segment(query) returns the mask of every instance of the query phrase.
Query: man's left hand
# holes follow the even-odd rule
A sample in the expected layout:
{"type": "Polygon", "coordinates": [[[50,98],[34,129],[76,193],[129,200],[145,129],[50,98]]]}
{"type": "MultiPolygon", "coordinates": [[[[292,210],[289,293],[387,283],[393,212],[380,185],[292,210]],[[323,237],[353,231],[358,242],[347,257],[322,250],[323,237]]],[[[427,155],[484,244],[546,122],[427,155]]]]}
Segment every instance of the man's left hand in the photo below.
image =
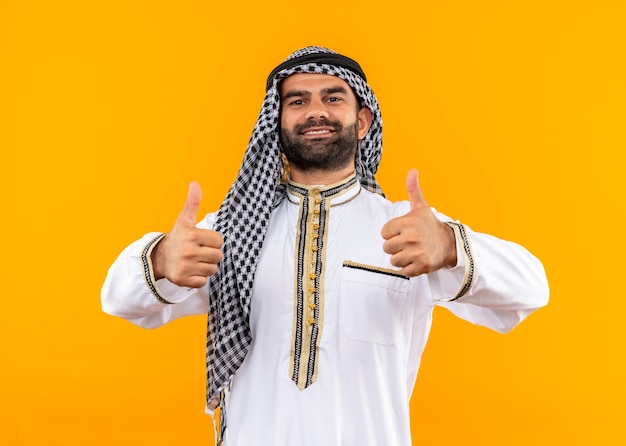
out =
{"type": "Polygon", "coordinates": [[[391,255],[391,265],[402,268],[401,273],[411,277],[433,272],[445,266],[455,266],[457,262],[455,235],[451,227],[437,219],[424,198],[418,179],[418,173],[416,169],[411,169],[407,175],[406,186],[411,208],[409,212],[403,216],[392,219],[383,226],[381,234],[385,241],[383,245],[384,251],[391,255]]]}

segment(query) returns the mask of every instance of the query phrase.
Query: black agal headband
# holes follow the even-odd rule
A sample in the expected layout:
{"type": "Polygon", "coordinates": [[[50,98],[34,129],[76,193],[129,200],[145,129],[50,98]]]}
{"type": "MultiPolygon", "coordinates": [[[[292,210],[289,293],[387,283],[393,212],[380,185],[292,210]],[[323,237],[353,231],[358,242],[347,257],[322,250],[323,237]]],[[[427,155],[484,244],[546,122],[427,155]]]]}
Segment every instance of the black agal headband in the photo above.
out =
{"type": "Polygon", "coordinates": [[[272,86],[274,78],[278,73],[284,70],[293,68],[298,66],[312,63],[319,64],[324,64],[346,68],[356,74],[363,79],[363,81],[367,82],[366,76],[360,65],[352,59],[343,55],[334,53],[314,53],[312,54],[306,54],[288,59],[276,67],[269,75],[266,84],[266,91],[268,91],[272,86]]]}

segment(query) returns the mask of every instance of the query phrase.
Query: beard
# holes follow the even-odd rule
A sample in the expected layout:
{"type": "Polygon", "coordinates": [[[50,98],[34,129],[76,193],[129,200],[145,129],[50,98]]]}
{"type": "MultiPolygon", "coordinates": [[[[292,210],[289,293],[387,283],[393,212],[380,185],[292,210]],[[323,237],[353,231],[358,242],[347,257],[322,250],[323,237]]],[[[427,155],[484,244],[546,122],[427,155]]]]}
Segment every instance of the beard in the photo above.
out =
{"type": "Polygon", "coordinates": [[[358,128],[356,122],[345,127],[340,122],[333,122],[323,119],[294,126],[293,130],[281,128],[280,135],[280,143],[283,151],[290,165],[299,170],[304,172],[320,170],[329,171],[339,171],[354,162],[358,143],[358,128]],[[308,139],[302,136],[304,131],[317,126],[331,126],[335,132],[329,137],[308,139]]]}

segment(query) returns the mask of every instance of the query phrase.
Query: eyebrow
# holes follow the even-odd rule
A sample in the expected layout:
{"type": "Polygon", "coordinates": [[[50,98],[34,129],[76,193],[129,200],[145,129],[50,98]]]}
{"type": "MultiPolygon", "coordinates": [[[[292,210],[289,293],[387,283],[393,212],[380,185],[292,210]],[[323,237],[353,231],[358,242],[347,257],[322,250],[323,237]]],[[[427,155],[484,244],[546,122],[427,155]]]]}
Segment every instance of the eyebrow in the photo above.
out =
{"type": "MultiPolygon", "coordinates": [[[[305,90],[293,90],[286,92],[282,99],[285,100],[294,97],[310,96],[312,92],[305,90]]],[[[341,86],[337,86],[333,87],[330,87],[322,89],[321,92],[324,95],[332,94],[337,93],[342,93],[347,95],[348,93],[347,89],[341,86]]]]}

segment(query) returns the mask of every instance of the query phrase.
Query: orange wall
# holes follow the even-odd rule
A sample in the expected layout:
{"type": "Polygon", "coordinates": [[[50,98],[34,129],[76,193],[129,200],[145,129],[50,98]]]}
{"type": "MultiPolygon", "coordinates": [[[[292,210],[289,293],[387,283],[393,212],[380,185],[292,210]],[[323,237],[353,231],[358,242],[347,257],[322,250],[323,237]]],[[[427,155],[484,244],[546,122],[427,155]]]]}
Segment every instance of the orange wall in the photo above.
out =
{"type": "Polygon", "coordinates": [[[623,230],[625,177],[625,11],[622,1],[571,1],[515,0],[309,3],[280,0],[273,2],[154,1],[112,0],[105,2],[0,0],[0,215],[2,290],[0,294],[0,445],[208,445],[213,425],[203,413],[205,318],[181,320],[155,331],[145,331],[100,312],[99,291],[108,267],[123,246],[150,230],[168,230],[185,198],[188,180],[199,179],[205,192],[201,213],[216,209],[234,178],[262,101],[266,74],[294,49],[315,43],[328,46],[361,61],[379,97],[385,121],[385,151],[378,179],[391,199],[404,199],[404,172],[417,166],[428,203],[478,230],[523,243],[544,262],[552,288],[552,303],[506,337],[471,325],[439,310],[411,405],[416,445],[626,445],[624,334],[623,230]]]}

